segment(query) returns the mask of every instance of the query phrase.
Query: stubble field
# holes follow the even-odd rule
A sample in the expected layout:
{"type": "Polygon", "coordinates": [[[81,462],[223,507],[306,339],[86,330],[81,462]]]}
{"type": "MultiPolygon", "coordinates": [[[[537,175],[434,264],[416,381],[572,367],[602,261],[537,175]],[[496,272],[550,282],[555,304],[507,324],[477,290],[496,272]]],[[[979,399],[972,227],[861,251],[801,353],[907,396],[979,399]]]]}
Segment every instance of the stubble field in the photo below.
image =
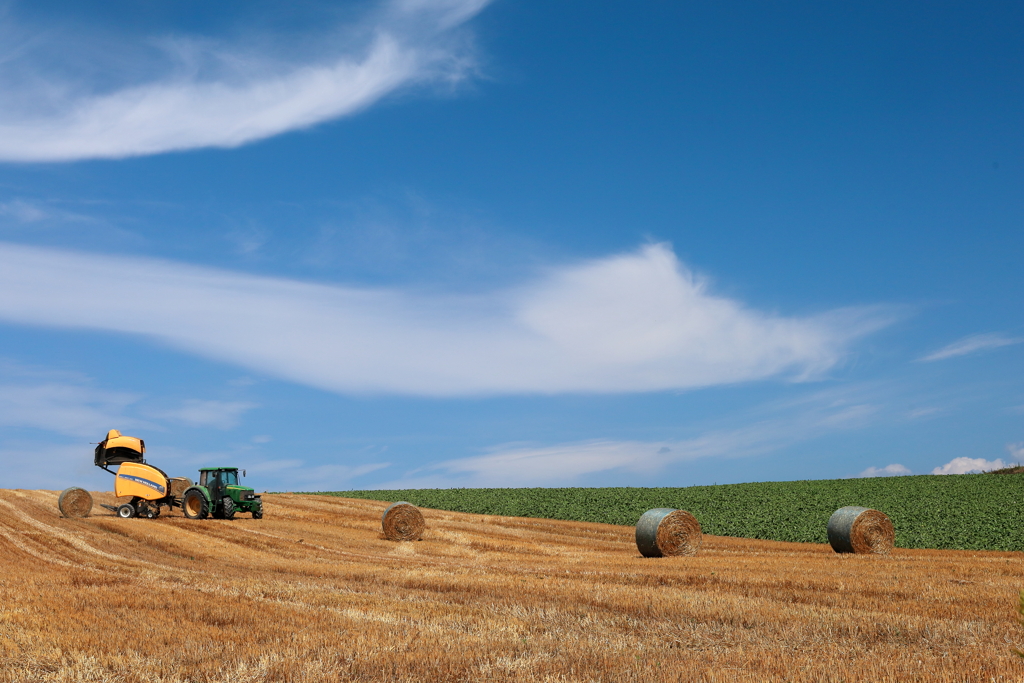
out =
{"type": "MultiPolygon", "coordinates": [[[[423,510],[428,528],[421,542],[395,544],[379,537],[382,502],[305,495],[267,495],[265,519],[187,521],[178,511],[156,520],[121,520],[97,506],[87,519],[61,519],[55,491],[0,490],[0,681],[239,681],[767,681],[1019,681],[1024,665],[1012,650],[1024,644],[1015,609],[1024,578],[1021,552],[897,550],[889,557],[837,556],[827,546],[706,536],[701,554],[694,558],[644,559],[637,554],[630,527],[423,510]]],[[[98,502],[113,502],[110,494],[94,494],[98,502]]]]}

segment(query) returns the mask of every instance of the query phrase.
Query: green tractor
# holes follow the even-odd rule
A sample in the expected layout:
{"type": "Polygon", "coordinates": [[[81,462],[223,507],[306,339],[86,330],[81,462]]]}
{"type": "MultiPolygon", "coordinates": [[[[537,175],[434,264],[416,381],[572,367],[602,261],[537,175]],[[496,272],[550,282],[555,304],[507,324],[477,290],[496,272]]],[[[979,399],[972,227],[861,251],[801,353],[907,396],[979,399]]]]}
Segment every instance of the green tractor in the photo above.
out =
{"type": "Polygon", "coordinates": [[[237,512],[249,512],[254,520],[264,517],[261,497],[255,494],[252,488],[239,485],[238,468],[218,467],[216,468],[201,468],[199,483],[187,489],[182,496],[181,507],[185,516],[191,519],[204,519],[210,516],[222,519],[232,519],[237,512]]]}

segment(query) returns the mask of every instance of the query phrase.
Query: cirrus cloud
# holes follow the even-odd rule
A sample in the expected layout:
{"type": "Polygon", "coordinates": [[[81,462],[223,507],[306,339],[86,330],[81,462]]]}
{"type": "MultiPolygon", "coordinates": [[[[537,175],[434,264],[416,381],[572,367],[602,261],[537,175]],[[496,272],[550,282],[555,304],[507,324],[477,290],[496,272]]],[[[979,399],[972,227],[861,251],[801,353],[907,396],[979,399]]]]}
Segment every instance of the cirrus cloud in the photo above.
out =
{"type": "MultiPolygon", "coordinates": [[[[451,37],[452,30],[481,10],[489,0],[398,0],[378,9],[361,25],[338,30],[332,39],[291,39],[290,44],[316,42],[326,45],[314,55],[276,56],[264,43],[259,51],[236,44],[179,36],[150,41],[162,53],[140,77],[135,61],[126,55],[123,82],[113,83],[107,71],[105,81],[69,78],[49,63],[68,50],[67,43],[53,43],[48,50],[25,50],[25,54],[0,55],[0,161],[47,162],[126,157],[206,147],[229,148],[355,113],[400,88],[418,83],[459,80],[472,70],[472,59],[463,42],[451,37]]],[[[0,15],[0,36],[9,44],[18,42],[9,16],[0,15]]],[[[88,35],[77,42],[89,44],[88,35]]]]}
{"type": "Polygon", "coordinates": [[[702,432],[689,438],[654,441],[600,439],[548,445],[508,444],[492,447],[482,454],[425,465],[404,473],[400,478],[377,484],[380,489],[474,487],[559,486],[578,486],[589,477],[639,476],[651,481],[663,480],[673,467],[698,460],[748,458],[767,454],[829,434],[863,428],[877,419],[879,406],[852,402],[855,396],[825,390],[795,402],[781,402],[741,416],[745,423],[702,432]]]}
{"type": "Polygon", "coordinates": [[[236,426],[244,413],[256,407],[254,403],[239,401],[229,401],[194,399],[186,399],[176,408],[151,411],[153,417],[177,421],[193,426],[209,426],[221,429],[230,429],[236,426]]]}
{"type": "Polygon", "coordinates": [[[72,436],[97,436],[106,425],[137,425],[146,423],[126,416],[126,409],[139,401],[139,396],[123,392],[98,390],[92,387],[52,381],[40,384],[0,384],[0,426],[25,427],[55,432],[72,436]]]}
{"type": "Polygon", "coordinates": [[[892,321],[892,314],[882,309],[845,309],[803,319],[763,313],[709,291],[708,284],[684,268],[666,245],[648,245],[639,251],[553,269],[530,284],[495,292],[461,295],[323,285],[278,278],[260,277],[151,259],[89,254],[0,243],[0,320],[28,325],[113,331],[144,337],[190,352],[296,382],[341,393],[374,393],[437,396],[580,392],[634,392],[692,388],[757,380],[784,374],[800,380],[818,375],[839,363],[851,341],[892,321]],[[117,277],[96,277],[99,258],[104,272],[117,277]]]}
{"type": "Polygon", "coordinates": [[[963,338],[919,359],[920,362],[932,362],[976,353],[1017,344],[1024,343],[1024,339],[1008,337],[1000,333],[988,333],[973,335],[963,338]]]}

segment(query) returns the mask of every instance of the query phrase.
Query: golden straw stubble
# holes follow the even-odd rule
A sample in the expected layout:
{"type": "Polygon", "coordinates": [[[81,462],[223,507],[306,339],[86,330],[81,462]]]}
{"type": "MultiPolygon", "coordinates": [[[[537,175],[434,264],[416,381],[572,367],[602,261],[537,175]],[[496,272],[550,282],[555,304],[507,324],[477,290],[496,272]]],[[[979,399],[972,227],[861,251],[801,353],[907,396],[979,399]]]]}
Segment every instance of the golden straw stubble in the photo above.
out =
{"type": "Polygon", "coordinates": [[[850,533],[850,544],[856,554],[887,554],[893,549],[895,538],[895,531],[891,520],[883,513],[877,510],[869,509],[858,515],[852,526],[850,533]]]}
{"type": "Polygon", "coordinates": [[[93,500],[91,494],[84,489],[77,487],[71,487],[66,489],[59,495],[58,502],[58,506],[61,512],[64,517],[86,517],[90,514],[93,504],[93,500]]]}
{"type": "Polygon", "coordinates": [[[385,510],[382,516],[382,522],[383,532],[386,539],[396,541],[415,541],[420,539],[425,528],[425,522],[421,512],[413,505],[403,500],[392,504],[385,510]]]}

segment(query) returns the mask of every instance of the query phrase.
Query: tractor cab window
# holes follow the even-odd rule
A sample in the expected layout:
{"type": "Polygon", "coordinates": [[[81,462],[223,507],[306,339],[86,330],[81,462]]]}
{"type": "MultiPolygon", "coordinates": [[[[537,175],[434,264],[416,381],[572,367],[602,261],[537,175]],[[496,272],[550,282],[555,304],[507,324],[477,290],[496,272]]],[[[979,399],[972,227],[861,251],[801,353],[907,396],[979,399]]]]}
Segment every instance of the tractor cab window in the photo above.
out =
{"type": "Polygon", "coordinates": [[[214,472],[203,471],[201,473],[200,480],[199,484],[204,487],[209,486],[213,484],[214,476],[214,472]]]}
{"type": "Polygon", "coordinates": [[[222,481],[223,485],[238,485],[237,471],[223,471],[222,474],[222,481]]]}

